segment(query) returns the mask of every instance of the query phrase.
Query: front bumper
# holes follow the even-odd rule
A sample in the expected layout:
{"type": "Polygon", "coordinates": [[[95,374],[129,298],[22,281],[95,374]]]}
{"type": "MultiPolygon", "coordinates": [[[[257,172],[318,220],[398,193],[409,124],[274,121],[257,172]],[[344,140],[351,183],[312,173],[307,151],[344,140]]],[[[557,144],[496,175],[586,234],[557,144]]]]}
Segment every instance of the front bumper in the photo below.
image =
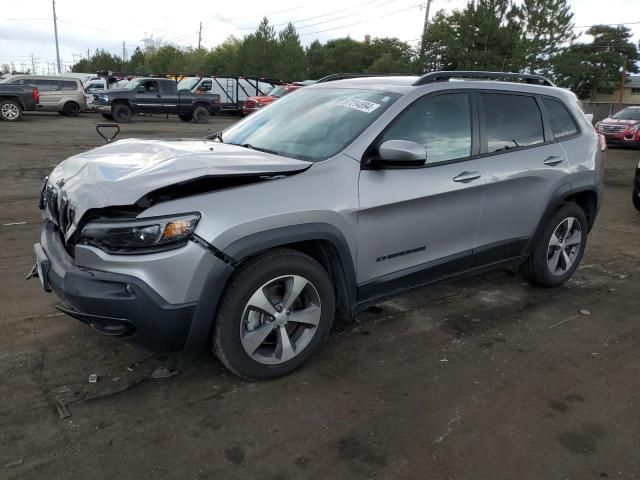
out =
{"type": "Polygon", "coordinates": [[[103,105],[95,104],[95,103],[91,105],[93,105],[93,109],[98,112],[101,113],[105,113],[110,114],[111,112],[111,106],[109,105],[103,105]]]}
{"type": "Polygon", "coordinates": [[[602,134],[605,138],[607,145],[618,146],[636,146],[640,145],[640,134],[625,134],[624,132],[614,133],[608,133],[598,132],[602,134]]]}
{"type": "Polygon", "coordinates": [[[43,285],[49,287],[64,304],[55,305],[57,309],[91,326],[102,334],[117,336],[128,342],[151,351],[162,352],[185,350],[200,350],[206,347],[218,297],[231,267],[219,261],[209,274],[205,287],[215,298],[213,304],[209,295],[203,295],[199,301],[179,304],[169,304],[148,284],[133,276],[78,267],[64,248],[57,228],[50,222],[46,222],[43,227],[40,243],[35,245],[36,253],[40,247],[46,256],[48,267],[43,273],[43,285]],[[213,285],[218,287],[211,293],[213,285]]]}

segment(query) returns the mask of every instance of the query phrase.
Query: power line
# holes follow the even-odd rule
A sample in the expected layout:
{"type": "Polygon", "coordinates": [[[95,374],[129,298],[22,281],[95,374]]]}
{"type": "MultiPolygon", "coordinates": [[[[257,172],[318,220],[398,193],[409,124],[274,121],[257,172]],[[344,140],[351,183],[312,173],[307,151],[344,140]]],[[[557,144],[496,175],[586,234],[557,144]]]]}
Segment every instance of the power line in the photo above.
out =
{"type": "MultiPolygon", "coordinates": [[[[341,29],[375,20],[380,17],[375,18],[371,18],[364,20],[345,25],[340,26],[328,29],[318,31],[303,33],[299,36],[304,36],[332,31],[341,29]]],[[[389,16],[404,12],[420,6],[423,4],[416,4],[406,8],[386,13],[382,14],[385,16],[389,16]]]]}
{"type": "MultiPolygon", "coordinates": [[[[302,26],[298,26],[297,29],[298,30],[315,26],[327,23],[344,18],[350,17],[351,16],[360,14],[360,12],[353,12],[340,16],[329,19],[314,23],[302,26]]],[[[398,0],[387,0],[382,3],[371,8],[378,8],[387,4],[397,1],[398,0]]]]}

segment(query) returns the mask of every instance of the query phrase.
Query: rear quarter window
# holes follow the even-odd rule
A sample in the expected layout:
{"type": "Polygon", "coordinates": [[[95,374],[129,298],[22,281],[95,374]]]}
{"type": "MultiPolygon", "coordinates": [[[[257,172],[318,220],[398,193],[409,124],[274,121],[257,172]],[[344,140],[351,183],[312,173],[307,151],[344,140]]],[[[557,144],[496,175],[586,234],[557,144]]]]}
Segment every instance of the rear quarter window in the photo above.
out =
{"type": "Polygon", "coordinates": [[[69,80],[64,80],[60,82],[61,86],[61,90],[66,91],[74,91],[79,90],[79,86],[78,85],[75,81],[69,80]]]}
{"type": "Polygon", "coordinates": [[[552,129],[554,136],[558,139],[569,137],[578,133],[578,127],[574,119],[565,106],[560,101],[547,98],[543,98],[543,104],[548,113],[552,129]]]}

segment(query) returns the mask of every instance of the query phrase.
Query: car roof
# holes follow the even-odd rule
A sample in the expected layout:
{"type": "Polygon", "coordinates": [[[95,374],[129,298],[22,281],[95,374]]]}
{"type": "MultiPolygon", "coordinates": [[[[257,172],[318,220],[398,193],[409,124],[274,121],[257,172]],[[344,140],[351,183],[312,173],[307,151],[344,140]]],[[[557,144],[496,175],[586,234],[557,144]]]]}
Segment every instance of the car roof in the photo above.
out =
{"type": "Polygon", "coordinates": [[[82,83],[80,79],[76,77],[72,77],[61,75],[42,75],[22,74],[18,74],[10,77],[12,79],[33,79],[40,80],[38,79],[47,80],[59,80],[74,81],[81,84],[82,83]]]}
{"type": "Polygon", "coordinates": [[[532,84],[528,83],[491,80],[463,79],[453,78],[448,81],[441,81],[419,85],[413,85],[420,77],[413,75],[399,75],[397,76],[372,76],[351,78],[324,82],[312,85],[306,88],[357,88],[387,91],[402,94],[418,89],[429,87],[433,90],[462,88],[469,89],[496,90],[527,93],[560,97],[567,101],[577,101],[575,94],[569,90],[553,86],[532,84]]]}

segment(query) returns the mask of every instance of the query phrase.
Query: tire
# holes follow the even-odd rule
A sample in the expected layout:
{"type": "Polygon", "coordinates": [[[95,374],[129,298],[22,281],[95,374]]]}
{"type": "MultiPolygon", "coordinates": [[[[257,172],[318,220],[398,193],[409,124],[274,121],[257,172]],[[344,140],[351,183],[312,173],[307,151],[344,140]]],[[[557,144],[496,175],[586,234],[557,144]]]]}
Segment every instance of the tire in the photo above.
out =
{"type": "Polygon", "coordinates": [[[633,190],[633,194],[632,199],[634,207],[639,211],[640,211],[640,191],[635,188],[633,190]]]}
{"type": "Polygon", "coordinates": [[[193,110],[192,115],[194,122],[198,124],[203,124],[208,123],[210,114],[207,108],[203,106],[196,106],[193,110]]]}
{"type": "Polygon", "coordinates": [[[102,113],[101,116],[105,119],[109,121],[113,121],[114,120],[112,115],[110,114],[102,113]]]}
{"type": "Polygon", "coordinates": [[[112,116],[116,123],[129,123],[133,114],[132,110],[128,105],[124,104],[118,104],[112,107],[112,116]]]}
{"type": "Polygon", "coordinates": [[[213,352],[230,371],[243,378],[251,380],[260,380],[274,378],[290,373],[308,361],[319,349],[328,335],[335,316],[335,293],[330,277],[320,264],[313,259],[295,250],[282,248],[271,251],[249,260],[238,268],[228,284],[216,315],[212,339],[213,352]],[[304,285],[287,311],[286,295],[300,285],[304,285]],[[255,304],[270,305],[267,309],[255,308],[255,304]],[[257,298],[270,299],[271,303],[261,302],[257,298]]]}
{"type": "Polygon", "coordinates": [[[11,100],[7,99],[0,101],[0,119],[5,121],[14,122],[21,120],[23,112],[22,108],[18,102],[11,100]]]}
{"type": "Polygon", "coordinates": [[[63,114],[66,116],[71,117],[75,117],[79,115],[80,111],[80,107],[77,103],[73,102],[67,102],[63,107],[63,114]]]}
{"type": "Polygon", "coordinates": [[[561,285],[573,275],[581,260],[586,246],[588,227],[586,216],[582,208],[574,203],[564,203],[556,212],[549,221],[543,233],[536,242],[532,253],[522,267],[524,275],[535,285],[546,287],[555,287],[561,285]],[[551,270],[555,264],[555,269],[551,270]]]}
{"type": "Polygon", "coordinates": [[[182,121],[186,122],[190,122],[191,121],[193,117],[191,113],[189,114],[185,114],[179,115],[179,117],[182,121]]]}

